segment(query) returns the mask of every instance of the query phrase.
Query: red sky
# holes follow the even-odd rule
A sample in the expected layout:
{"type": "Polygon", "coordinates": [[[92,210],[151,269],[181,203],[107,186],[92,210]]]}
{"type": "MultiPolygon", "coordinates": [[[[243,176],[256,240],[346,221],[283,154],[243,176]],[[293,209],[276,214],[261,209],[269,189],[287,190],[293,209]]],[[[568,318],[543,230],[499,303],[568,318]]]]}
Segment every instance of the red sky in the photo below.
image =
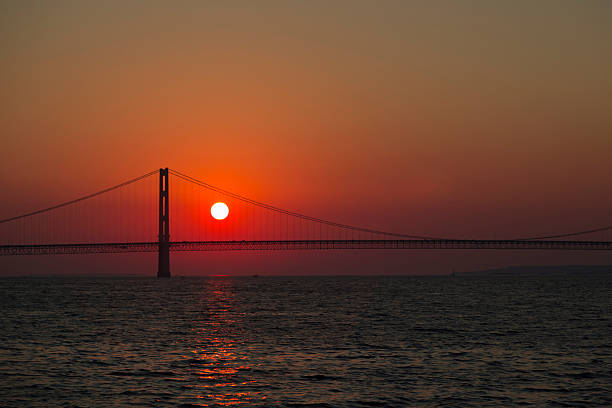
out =
{"type": "MultiPolygon", "coordinates": [[[[612,5],[601,1],[475,2],[434,1],[414,2],[236,2],[231,5],[196,2],[14,2],[5,3],[0,18],[0,94],[2,218],[67,200],[161,167],[170,167],[263,202],[334,221],[408,233],[438,236],[497,238],[564,232],[610,225],[612,154],[612,5]]],[[[375,272],[375,267],[393,273],[446,273],[451,266],[461,269],[528,263],[610,263],[610,254],[492,253],[476,254],[453,253],[218,255],[178,255],[176,265],[193,274],[212,264],[219,270],[246,271],[251,260],[273,271],[375,272]]],[[[55,271],[82,260],[40,258],[40,262],[55,271]]],[[[120,257],[140,271],[149,268],[149,261],[120,257]]],[[[119,268],[126,263],[100,258],[119,268]]],[[[10,260],[28,266],[33,260],[10,260]]]]}

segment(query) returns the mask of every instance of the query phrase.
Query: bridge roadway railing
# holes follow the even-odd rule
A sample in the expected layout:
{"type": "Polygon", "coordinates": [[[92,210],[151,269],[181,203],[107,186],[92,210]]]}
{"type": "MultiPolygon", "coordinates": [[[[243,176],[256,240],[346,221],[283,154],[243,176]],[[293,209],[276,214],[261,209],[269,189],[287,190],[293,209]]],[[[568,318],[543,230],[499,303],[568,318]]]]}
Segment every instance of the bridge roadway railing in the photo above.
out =
{"type": "MultiPolygon", "coordinates": [[[[612,241],[570,241],[504,240],[292,240],[244,241],[177,241],[170,243],[170,251],[220,251],[243,250],[357,250],[376,249],[381,250],[404,249],[441,250],[579,250],[612,250],[612,241]]],[[[6,245],[0,246],[0,255],[39,255],[62,254],[112,253],[135,252],[158,252],[158,242],[133,242],[131,243],[93,243],[71,244],[15,245],[6,245]]]]}

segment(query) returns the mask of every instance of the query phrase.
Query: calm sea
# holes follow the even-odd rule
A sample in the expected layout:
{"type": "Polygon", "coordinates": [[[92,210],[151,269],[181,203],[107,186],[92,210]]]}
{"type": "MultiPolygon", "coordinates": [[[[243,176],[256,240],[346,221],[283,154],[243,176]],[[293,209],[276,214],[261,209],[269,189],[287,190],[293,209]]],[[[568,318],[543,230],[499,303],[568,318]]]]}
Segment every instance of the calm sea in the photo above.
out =
{"type": "Polygon", "coordinates": [[[255,277],[175,278],[163,281],[156,278],[0,278],[0,405],[8,407],[42,406],[318,406],[341,407],[404,406],[612,406],[612,274],[550,274],[488,277],[255,277]]]}

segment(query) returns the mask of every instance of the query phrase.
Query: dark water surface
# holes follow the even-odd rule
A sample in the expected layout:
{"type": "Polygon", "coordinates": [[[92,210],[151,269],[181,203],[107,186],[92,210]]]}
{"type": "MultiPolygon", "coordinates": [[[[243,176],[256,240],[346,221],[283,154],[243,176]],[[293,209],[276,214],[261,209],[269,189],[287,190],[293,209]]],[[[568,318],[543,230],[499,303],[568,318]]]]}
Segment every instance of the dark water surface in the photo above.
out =
{"type": "Polygon", "coordinates": [[[598,274],[486,277],[342,277],[178,278],[0,278],[0,406],[33,406],[330,406],[334,407],[405,406],[612,406],[612,275],[598,274]]]}

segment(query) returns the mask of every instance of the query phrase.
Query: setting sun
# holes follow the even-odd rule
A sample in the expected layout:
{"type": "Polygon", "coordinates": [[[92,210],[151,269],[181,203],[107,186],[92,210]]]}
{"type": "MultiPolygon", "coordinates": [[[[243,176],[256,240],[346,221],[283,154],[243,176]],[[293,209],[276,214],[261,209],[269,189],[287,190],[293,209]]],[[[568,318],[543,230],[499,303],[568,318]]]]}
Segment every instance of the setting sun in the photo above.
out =
{"type": "Polygon", "coordinates": [[[212,217],[218,220],[222,220],[226,218],[227,217],[229,213],[229,209],[227,205],[225,203],[221,202],[216,202],[218,203],[213,204],[211,208],[211,213],[212,217]]]}

